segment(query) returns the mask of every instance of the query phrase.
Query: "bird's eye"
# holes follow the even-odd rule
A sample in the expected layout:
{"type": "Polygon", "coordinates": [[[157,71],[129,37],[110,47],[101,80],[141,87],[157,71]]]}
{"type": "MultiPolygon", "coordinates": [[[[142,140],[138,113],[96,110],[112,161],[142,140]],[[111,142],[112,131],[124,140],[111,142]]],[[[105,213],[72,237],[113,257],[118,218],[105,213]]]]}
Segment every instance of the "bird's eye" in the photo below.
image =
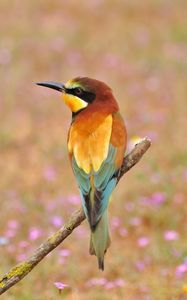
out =
{"type": "Polygon", "coordinates": [[[80,96],[82,93],[82,89],[80,88],[75,88],[75,91],[76,95],[80,96]]]}

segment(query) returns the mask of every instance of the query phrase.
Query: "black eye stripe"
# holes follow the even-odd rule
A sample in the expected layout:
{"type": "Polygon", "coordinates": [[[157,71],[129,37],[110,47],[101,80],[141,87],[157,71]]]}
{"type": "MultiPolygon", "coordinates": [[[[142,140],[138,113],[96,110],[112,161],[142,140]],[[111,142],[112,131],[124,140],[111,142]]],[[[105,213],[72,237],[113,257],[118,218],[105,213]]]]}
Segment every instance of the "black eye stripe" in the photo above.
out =
{"type": "Polygon", "coordinates": [[[83,94],[83,90],[80,88],[75,88],[74,91],[76,95],[80,95],[83,94]]]}
{"type": "Polygon", "coordinates": [[[64,90],[66,91],[66,93],[74,95],[80,98],[86,102],[88,103],[92,103],[94,100],[96,96],[95,93],[83,90],[84,89],[78,88],[70,88],[72,89],[68,89],[64,90]]]}

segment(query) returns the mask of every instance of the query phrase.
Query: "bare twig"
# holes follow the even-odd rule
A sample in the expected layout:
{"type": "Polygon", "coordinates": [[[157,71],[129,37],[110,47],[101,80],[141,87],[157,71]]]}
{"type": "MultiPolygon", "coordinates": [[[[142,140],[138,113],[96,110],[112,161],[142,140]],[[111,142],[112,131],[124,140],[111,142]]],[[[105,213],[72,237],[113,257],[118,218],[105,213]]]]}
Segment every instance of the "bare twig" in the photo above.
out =
{"type": "MultiPolygon", "coordinates": [[[[0,295],[7,291],[11,287],[17,283],[29,273],[43,258],[55,248],[65,239],[69,236],[76,227],[78,227],[85,218],[84,212],[83,212],[82,208],[72,214],[68,222],[60,229],[39,246],[31,256],[24,261],[20,263],[14,267],[3,276],[0,279],[0,295]]],[[[122,176],[138,162],[151,145],[151,141],[147,138],[140,141],[133,149],[124,159],[123,164],[118,177],[118,182],[122,176]]]]}

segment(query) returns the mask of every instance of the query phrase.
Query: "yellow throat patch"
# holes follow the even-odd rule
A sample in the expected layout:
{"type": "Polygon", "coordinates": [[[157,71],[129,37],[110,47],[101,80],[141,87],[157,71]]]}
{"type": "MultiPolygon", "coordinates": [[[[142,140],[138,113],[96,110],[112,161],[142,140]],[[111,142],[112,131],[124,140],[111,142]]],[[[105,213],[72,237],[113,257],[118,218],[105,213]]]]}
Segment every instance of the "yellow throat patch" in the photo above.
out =
{"type": "Polygon", "coordinates": [[[87,107],[88,103],[83,100],[80,98],[74,95],[64,93],[63,95],[62,93],[62,98],[67,106],[71,109],[71,111],[75,113],[80,110],[86,107],[87,107]]]}
{"type": "MultiPolygon", "coordinates": [[[[84,108],[87,107],[88,103],[82,99],[74,95],[66,93],[64,93],[63,95],[62,93],[62,98],[67,106],[71,109],[71,111],[75,113],[84,108]]],[[[70,80],[66,82],[65,87],[68,88],[75,88],[80,86],[75,82],[71,80],[70,80]]]]}

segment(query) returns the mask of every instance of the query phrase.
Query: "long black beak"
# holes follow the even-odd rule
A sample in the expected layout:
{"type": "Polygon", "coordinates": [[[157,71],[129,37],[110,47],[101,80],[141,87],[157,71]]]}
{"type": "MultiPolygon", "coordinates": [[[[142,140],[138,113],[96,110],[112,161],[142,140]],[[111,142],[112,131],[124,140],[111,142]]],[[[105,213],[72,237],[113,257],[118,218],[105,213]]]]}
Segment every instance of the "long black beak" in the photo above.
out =
{"type": "Polygon", "coordinates": [[[65,89],[64,85],[60,83],[54,82],[50,81],[52,82],[38,82],[35,84],[42,86],[50,88],[56,90],[60,92],[63,92],[65,89]]]}

